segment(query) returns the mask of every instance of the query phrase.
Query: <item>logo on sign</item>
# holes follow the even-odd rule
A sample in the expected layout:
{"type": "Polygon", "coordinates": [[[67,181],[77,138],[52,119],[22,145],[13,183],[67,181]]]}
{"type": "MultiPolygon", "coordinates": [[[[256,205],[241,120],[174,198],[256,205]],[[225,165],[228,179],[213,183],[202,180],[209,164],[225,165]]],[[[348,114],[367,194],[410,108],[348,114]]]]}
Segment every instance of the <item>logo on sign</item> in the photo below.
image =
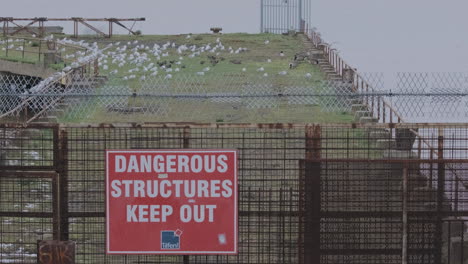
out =
{"type": "Polygon", "coordinates": [[[182,235],[182,231],[181,230],[178,230],[174,231],[161,231],[161,249],[180,249],[180,236],[182,235]]]}

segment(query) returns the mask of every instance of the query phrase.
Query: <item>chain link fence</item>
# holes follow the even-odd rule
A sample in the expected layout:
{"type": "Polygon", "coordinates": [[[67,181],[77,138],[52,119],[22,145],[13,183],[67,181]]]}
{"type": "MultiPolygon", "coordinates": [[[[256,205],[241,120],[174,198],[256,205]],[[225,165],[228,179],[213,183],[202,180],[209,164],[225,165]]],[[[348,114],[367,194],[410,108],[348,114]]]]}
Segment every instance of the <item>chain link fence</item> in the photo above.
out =
{"type": "MultiPolygon", "coordinates": [[[[371,73],[363,74],[363,78],[371,85],[376,96],[380,93],[380,97],[390,105],[407,122],[465,122],[468,118],[468,74],[460,72],[435,73],[423,73],[403,72],[391,75],[380,73],[371,73]]],[[[376,100],[375,95],[366,101],[376,100]]],[[[378,111],[374,103],[374,112],[378,111]]]]}
{"type": "Polygon", "coordinates": [[[260,121],[275,122],[292,118],[302,122],[313,121],[316,113],[335,112],[339,118],[350,110],[356,95],[351,84],[338,81],[319,81],[290,76],[274,78],[239,76],[216,76],[212,77],[181,75],[173,79],[157,77],[141,80],[123,81],[119,79],[111,79],[103,84],[94,78],[82,78],[80,72],[52,85],[45,89],[30,88],[25,84],[21,84],[24,88],[18,92],[16,82],[24,83],[26,79],[20,80],[15,77],[3,77],[5,85],[0,97],[4,103],[2,108],[3,116],[25,115],[30,116],[54,116],[62,121],[69,122],[85,120],[92,122],[102,122],[106,120],[141,121],[146,118],[156,121],[172,121],[227,122],[245,121],[256,122],[260,121]]]}
{"type": "Polygon", "coordinates": [[[173,79],[162,77],[149,77],[143,80],[124,81],[120,79],[112,79],[108,80],[90,75],[86,70],[76,71],[62,76],[58,73],[54,81],[45,85],[36,78],[17,75],[0,75],[0,98],[2,102],[0,110],[0,117],[15,117],[21,116],[25,119],[51,117],[55,119],[48,121],[76,122],[85,120],[90,122],[117,121],[136,121],[141,122],[147,120],[166,122],[173,121],[224,122],[347,122],[360,121],[355,115],[372,116],[383,122],[396,122],[398,118],[407,122],[462,122],[468,119],[468,73],[399,73],[389,78],[379,73],[368,73],[361,76],[371,85],[364,85],[357,81],[325,81],[309,80],[303,76],[251,77],[247,75],[225,76],[204,76],[180,75],[173,79]],[[357,109],[366,113],[356,113],[357,109]]]}

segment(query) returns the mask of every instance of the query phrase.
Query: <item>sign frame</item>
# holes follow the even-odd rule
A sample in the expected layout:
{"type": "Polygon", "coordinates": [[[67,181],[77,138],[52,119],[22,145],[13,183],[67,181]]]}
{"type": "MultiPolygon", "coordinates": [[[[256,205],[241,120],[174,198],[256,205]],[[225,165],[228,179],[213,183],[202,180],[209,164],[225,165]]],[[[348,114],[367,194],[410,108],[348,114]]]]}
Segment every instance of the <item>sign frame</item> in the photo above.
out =
{"type": "Polygon", "coordinates": [[[105,190],[106,194],[105,198],[106,208],[106,254],[111,255],[119,255],[123,254],[134,255],[238,255],[238,232],[239,228],[238,195],[239,190],[238,187],[238,149],[105,149],[105,165],[106,171],[105,190]],[[162,251],[164,250],[146,251],[121,251],[111,250],[110,245],[110,216],[108,212],[110,207],[109,196],[109,154],[112,153],[152,153],[150,152],[159,153],[233,153],[234,157],[234,163],[233,194],[234,204],[233,208],[234,212],[233,237],[234,242],[232,251],[180,251],[170,250],[162,251]]]}

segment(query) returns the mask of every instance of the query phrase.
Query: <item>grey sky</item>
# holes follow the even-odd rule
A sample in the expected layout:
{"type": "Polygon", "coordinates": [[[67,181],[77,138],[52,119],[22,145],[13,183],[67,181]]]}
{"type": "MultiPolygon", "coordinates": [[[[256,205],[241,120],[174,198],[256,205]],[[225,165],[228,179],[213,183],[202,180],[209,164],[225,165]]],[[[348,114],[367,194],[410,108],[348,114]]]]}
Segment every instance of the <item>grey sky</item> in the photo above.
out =
{"type": "MultiPolygon", "coordinates": [[[[341,55],[361,71],[383,71],[387,72],[406,71],[468,71],[468,46],[467,21],[468,0],[316,0],[312,11],[314,24],[323,34],[324,38],[330,42],[338,42],[335,46],[341,50],[341,55]]],[[[17,0],[4,2],[0,16],[12,16],[33,17],[37,16],[60,17],[78,16],[85,17],[146,17],[148,21],[139,24],[137,28],[148,34],[167,34],[207,32],[211,26],[222,26],[225,32],[244,32],[255,33],[259,31],[259,0],[135,0],[131,1],[113,0],[17,0]]]]}

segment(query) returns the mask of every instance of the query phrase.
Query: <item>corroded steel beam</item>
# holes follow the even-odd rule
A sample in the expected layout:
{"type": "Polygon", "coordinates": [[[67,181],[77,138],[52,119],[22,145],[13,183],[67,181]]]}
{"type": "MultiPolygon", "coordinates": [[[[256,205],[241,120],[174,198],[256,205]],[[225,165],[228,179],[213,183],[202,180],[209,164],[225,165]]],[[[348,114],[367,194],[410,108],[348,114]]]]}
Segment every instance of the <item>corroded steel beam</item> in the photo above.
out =
{"type": "Polygon", "coordinates": [[[105,37],[111,37],[113,34],[113,25],[114,23],[127,30],[130,34],[136,35],[136,33],[130,28],[121,23],[131,21],[135,22],[142,21],[146,21],[145,17],[139,18],[84,18],[80,17],[62,18],[50,18],[44,17],[26,18],[4,17],[0,17],[0,22],[3,22],[3,35],[14,35],[19,33],[23,31],[26,31],[32,35],[37,34],[29,28],[35,23],[39,23],[39,30],[38,34],[41,38],[44,34],[45,30],[44,22],[50,21],[69,22],[74,22],[74,32],[73,36],[78,38],[78,23],[80,23],[91,29],[97,33],[105,37]],[[87,22],[109,22],[109,33],[107,34],[98,29],[87,22]],[[18,29],[11,33],[8,32],[8,23],[14,24],[18,29]],[[20,21],[30,21],[30,23],[26,25],[21,25],[16,22],[20,21]]]}

